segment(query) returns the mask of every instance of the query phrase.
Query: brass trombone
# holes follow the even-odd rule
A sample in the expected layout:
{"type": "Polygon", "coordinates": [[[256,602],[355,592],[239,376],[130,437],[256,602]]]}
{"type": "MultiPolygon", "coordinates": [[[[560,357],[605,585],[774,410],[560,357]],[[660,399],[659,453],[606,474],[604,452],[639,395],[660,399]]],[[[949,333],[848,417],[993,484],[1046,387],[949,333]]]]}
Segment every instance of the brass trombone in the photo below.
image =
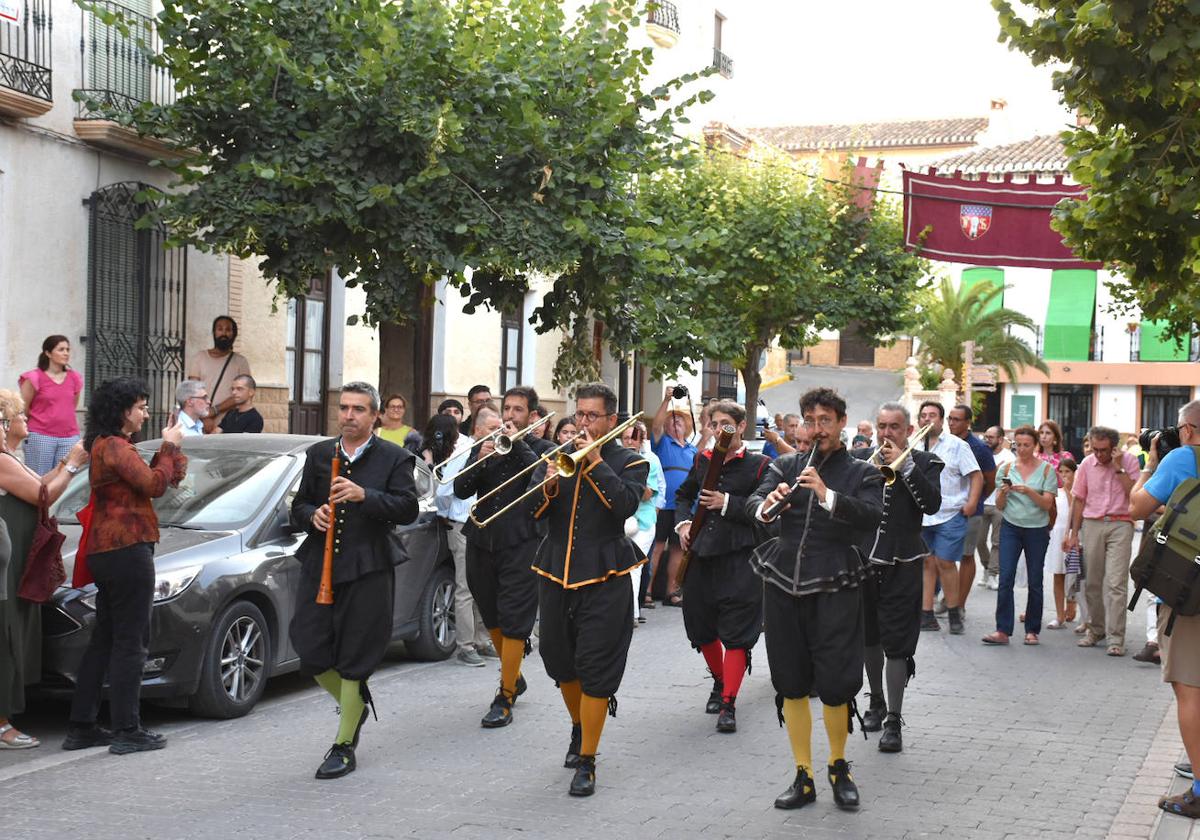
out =
{"type": "Polygon", "coordinates": [[[494,455],[507,455],[515,442],[546,423],[557,413],[552,411],[544,417],[511,435],[507,434],[503,426],[472,444],[472,448],[481,444],[490,439],[495,438],[493,453],[478,459],[449,479],[442,478],[443,468],[456,458],[469,457],[470,449],[464,450],[452,455],[432,468],[439,484],[445,484],[457,477],[468,472],[494,455]]]}
{"type": "Polygon", "coordinates": [[[889,464],[884,464],[878,459],[882,450],[878,447],[867,462],[876,467],[880,470],[886,486],[894,483],[905,460],[918,443],[920,443],[931,430],[933,425],[927,424],[907,439],[907,447],[889,464]]]}
{"type": "Polygon", "coordinates": [[[543,463],[554,463],[559,476],[571,477],[591,451],[618,437],[642,417],[642,412],[638,412],[599,438],[590,442],[581,449],[568,453],[560,451],[573,441],[562,444],[548,452],[523,470],[486,494],[478,498],[470,512],[471,521],[479,528],[484,528],[535,493],[542,490],[553,478],[548,478],[527,490],[520,496],[482,521],[478,520],[475,515],[479,505],[521,477],[531,473],[543,463]]]}

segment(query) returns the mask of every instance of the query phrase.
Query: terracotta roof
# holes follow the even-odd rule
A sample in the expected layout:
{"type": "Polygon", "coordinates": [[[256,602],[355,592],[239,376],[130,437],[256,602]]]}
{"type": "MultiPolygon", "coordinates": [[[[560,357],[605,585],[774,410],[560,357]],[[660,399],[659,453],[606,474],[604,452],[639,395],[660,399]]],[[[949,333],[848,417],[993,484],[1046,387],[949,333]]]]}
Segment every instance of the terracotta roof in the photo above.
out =
{"type": "Polygon", "coordinates": [[[946,173],[960,171],[965,174],[1008,173],[1061,173],[1066,171],[1067,157],[1057,134],[1039,136],[1018,142],[970,151],[930,164],[930,167],[946,173]]]}
{"type": "Polygon", "coordinates": [[[832,125],[767,127],[746,129],[747,132],[787,151],[813,151],[843,149],[877,149],[881,148],[968,145],[976,143],[979,135],[987,129],[990,120],[985,117],[832,125]]]}

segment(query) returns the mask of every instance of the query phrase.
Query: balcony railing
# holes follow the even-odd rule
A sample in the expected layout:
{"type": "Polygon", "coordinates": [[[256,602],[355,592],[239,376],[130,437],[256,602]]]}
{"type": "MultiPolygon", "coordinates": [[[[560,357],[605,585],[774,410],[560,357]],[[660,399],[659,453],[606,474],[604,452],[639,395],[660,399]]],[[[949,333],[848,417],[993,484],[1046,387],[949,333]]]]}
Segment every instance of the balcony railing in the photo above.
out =
{"type": "Polygon", "coordinates": [[[1140,328],[1136,328],[1129,331],[1130,338],[1129,357],[1129,361],[1134,362],[1140,361],[1140,328]]]}
{"type": "Polygon", "coordinates": [[[1089,361],[1094,361],[1096,362],[1103,361],[1104,351],[1104,327],[1102,324],[1098,330],[1092,333],[1091,344],[1089,351],[1089,361]]]}
{"type": "Polygon", "coordinates": [[[84,10],[81,40],[81,54],[83,87],[75,92],[79,101],[77,120],[107,119],[110,110],[131,113],[140,103],[171,104],[175,99],[174,81],[168,72],[152,63],[152,57],[161,51],[161,43],[153,18],[134,12],[111,0],[99,0],[93,4],[101,10],[118,16],[123,25],[110,24],[88,10],[84,10]]]}
{"type": "Polygon", "coordinates": [[[52,100],[51,81],[52,77],[51,48],[52,17],[49,6],[51,0],[22,0],[20,25],[4,22],[0,24],[0,86],[48,102],[52,100]]]}
{"type": "Polygon", "coordinates": [[[655,25],[678,35],[680,31],[678,12],[676,5],[668,0],[651,0],[648,7],[647,16],[647,24],[655,25]]]}
{"type": "Polygon", "coordinates": [[[712,66],[716,68],[721,75],[726,78],[731,78],[733,74],[733,69],[734,65],[733,60],[718,48],[714,48],[712,66]]]}

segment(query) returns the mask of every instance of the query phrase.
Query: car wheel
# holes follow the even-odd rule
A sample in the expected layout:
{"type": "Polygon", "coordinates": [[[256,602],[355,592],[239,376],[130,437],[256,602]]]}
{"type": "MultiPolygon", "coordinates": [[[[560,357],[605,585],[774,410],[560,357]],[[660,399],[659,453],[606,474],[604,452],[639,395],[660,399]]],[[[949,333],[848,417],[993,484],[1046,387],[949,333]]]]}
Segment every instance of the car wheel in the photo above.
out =
{"type": "Polygon", "coordinates": [[[189,707],[194,714],[216,718],[234,718],[247,714],[262,696],[269,671],[271,646],[268,625],[260,610],[250,601],[235,601],[225,609],[214,623],[205,651],[199,687],[189,700],[189,707]]]}
{"type": "Polygon", "coordinates": [[[455,582],[453,572],[444,565],[439,565],[432,573],[422,594],[419,610],[419,637],[406,643],[407,650],[418,659],[433,661],[444,660],[452,654],[457,646],[454,619],[454,604],[455,582]]]}

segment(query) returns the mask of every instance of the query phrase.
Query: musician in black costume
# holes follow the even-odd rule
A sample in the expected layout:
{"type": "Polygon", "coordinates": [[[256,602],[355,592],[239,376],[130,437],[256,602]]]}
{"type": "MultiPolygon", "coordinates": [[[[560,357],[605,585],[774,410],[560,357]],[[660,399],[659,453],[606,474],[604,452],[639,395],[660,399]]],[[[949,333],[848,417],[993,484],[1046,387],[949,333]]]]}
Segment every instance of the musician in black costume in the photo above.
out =
{"type": "Polygon", "coordinates": [[[789,505],[780,515],[780,536],[757,549],[752,558],[753,569],[765,580],[764,610],[767,653],[781,721],[787,728],[797,768],[794,783],[774,801],[777,808],[798,808],[815,800],[812,764],[810,693],[815,691],[823,704],[825,726],[830,746],[828,773],[836,805],[847,810],[859,807],[859,793],[844,755],[855,697],[862,685],[863,653],[863,605],[859,589],[863,571],[858,545],[878,526],[882,515],[882,479],[878,469],[852,458],[839,440],[846,423],[846,402],[831,389],[819,388],[806,392],[799,402],[805,426],[813,433],[814,446],[809,453],[786,455],[773,462],[747,503],[746,512],[764,522],[772,521],[771,507],[787,498],[789,505]]]}
{"type": "Polygon", "coordinates": [[[310,676],[340,704],[341,720],[337,737],[315,776],[322,779],[341,777],[356,769],[355,751],[371,697],[366,682],[382,660],[392,635],[394,564],[399,561],[389,537],[394,525],[412,523],[419,514],[413,467],[414,456],[407,450],[372,434],[381,403],[377,389],[364,382],[345,383],[339,398],[340,438],[316,442],[308,449],[302,476],[291,510],[292,520],[309,533],[296,555],[301,564],[296,606],[290,626],[290,638],[299,658],[301,672],[310,676]],[[326,531],[334,527],[332,574],[333,605],[316,604],[325,551],[326,531]],[[331,483],[333,457],[340,458],[339,477],[331,483]],[[330,502],[335,504],[332,518],[330,502]]]}
{"type": "Polygon", "coordinates": [[[735,429],[714,490],[701,489],[715,449],[704,449],[676,494],[676,527],[684,553],[690,555],[683,587],[683,615],[686,634],[693,647],[703,655],[713,679],[713,686],[705,712],[718,715],[716,730],[722,732],[736,732],[735,701],[762,626],[762,583],[747,562],[760,537],[753,516],[746,511],[746,499],[758,486],[770,458],[747,450],[741,438],[746,426],[746,410],[732,401],[720,401],[708,407],[708,426],[715,439],[725,425],[735,429]],[[692,543],[688,538],[695,510],[700,505],[707,509],[701,529],[692,543]]]}
{"type": "MultiPolygon", "coordinates": [[[[529,568],[540,537],[527,507],[519,504],[484,527],[478,525],[517,499],[525,490],[524,480],[511,481],[504,489],[476,505],[463,529],[466,542],[466,575],[471,594],[500,658],[500,686],[480,725],[485,728],[500,728],[513,722],[513,703],[526,687],[519,671],[537,615],[537,578],[529,568]]],[[[489,437],[478,442],[454,481],[454,494],[463,499],[487,494],[532,465],[552,444],[531,432],[513,440],[507,455],[496,452],[495,438],[489,437]]],[[[532,387],[516,386],[506,390],[502,402],[502,419],[507,435],[512,436],[529,426],[531,410],[538,406],[538,396],[532,387]]]]}
{"type": "MultiPolygon", "coordinates": [[[[923,559],[929,551],[922,537],[922,515],[936,513],[941,504],[940,475],[944,464],[938,456],[918,448],[905,457],[895,474],[894,483],[884,485],[882,522],[863,544],[868,569],[862,588],[865,612],[865,665],[869,686],[869,707],[863,718],[863,731],[882,731],[878,745],[881,752],[902,752],[902,710],[905,685],[915,673],[915,652],[920,634],[923,559]],[[884,687],[885,669],[887,692],[885,700],[884,687]]],[[[879,446],[854,452],[855,457],[891,466],[904,451],[913,432],[909,410],[899,403],[887,401],[878,408],[876,426],[879,446]]]]}
{"type": "MultiPolygon", "coordinates": [[[[630,572],[647,560],[625,533],[625,520],[634,514],[647,486],[649,463],[639,454],[614,439],[586,453],[571,476],[560,475],[553,461],[533,472],[532,486],[549,479],[531,499],[537,518],[548,521],[548,535],[539,547],[533,569],[539,576],[540,631],[538,648],[548,675],[557,682],[572,720],[572,735],[564,765],[576,769],[568,792],[576,796],[590,796],[595,790],[595,757],[607,712],[615,716],[617,691],[622,680],[633,629],[633,596],[630,572]]],[[[578,388],[575,424],[581,431],[565,451],[578,452],[618,427],[616,394],[607,386],[599,382],[578,388]]]]}

